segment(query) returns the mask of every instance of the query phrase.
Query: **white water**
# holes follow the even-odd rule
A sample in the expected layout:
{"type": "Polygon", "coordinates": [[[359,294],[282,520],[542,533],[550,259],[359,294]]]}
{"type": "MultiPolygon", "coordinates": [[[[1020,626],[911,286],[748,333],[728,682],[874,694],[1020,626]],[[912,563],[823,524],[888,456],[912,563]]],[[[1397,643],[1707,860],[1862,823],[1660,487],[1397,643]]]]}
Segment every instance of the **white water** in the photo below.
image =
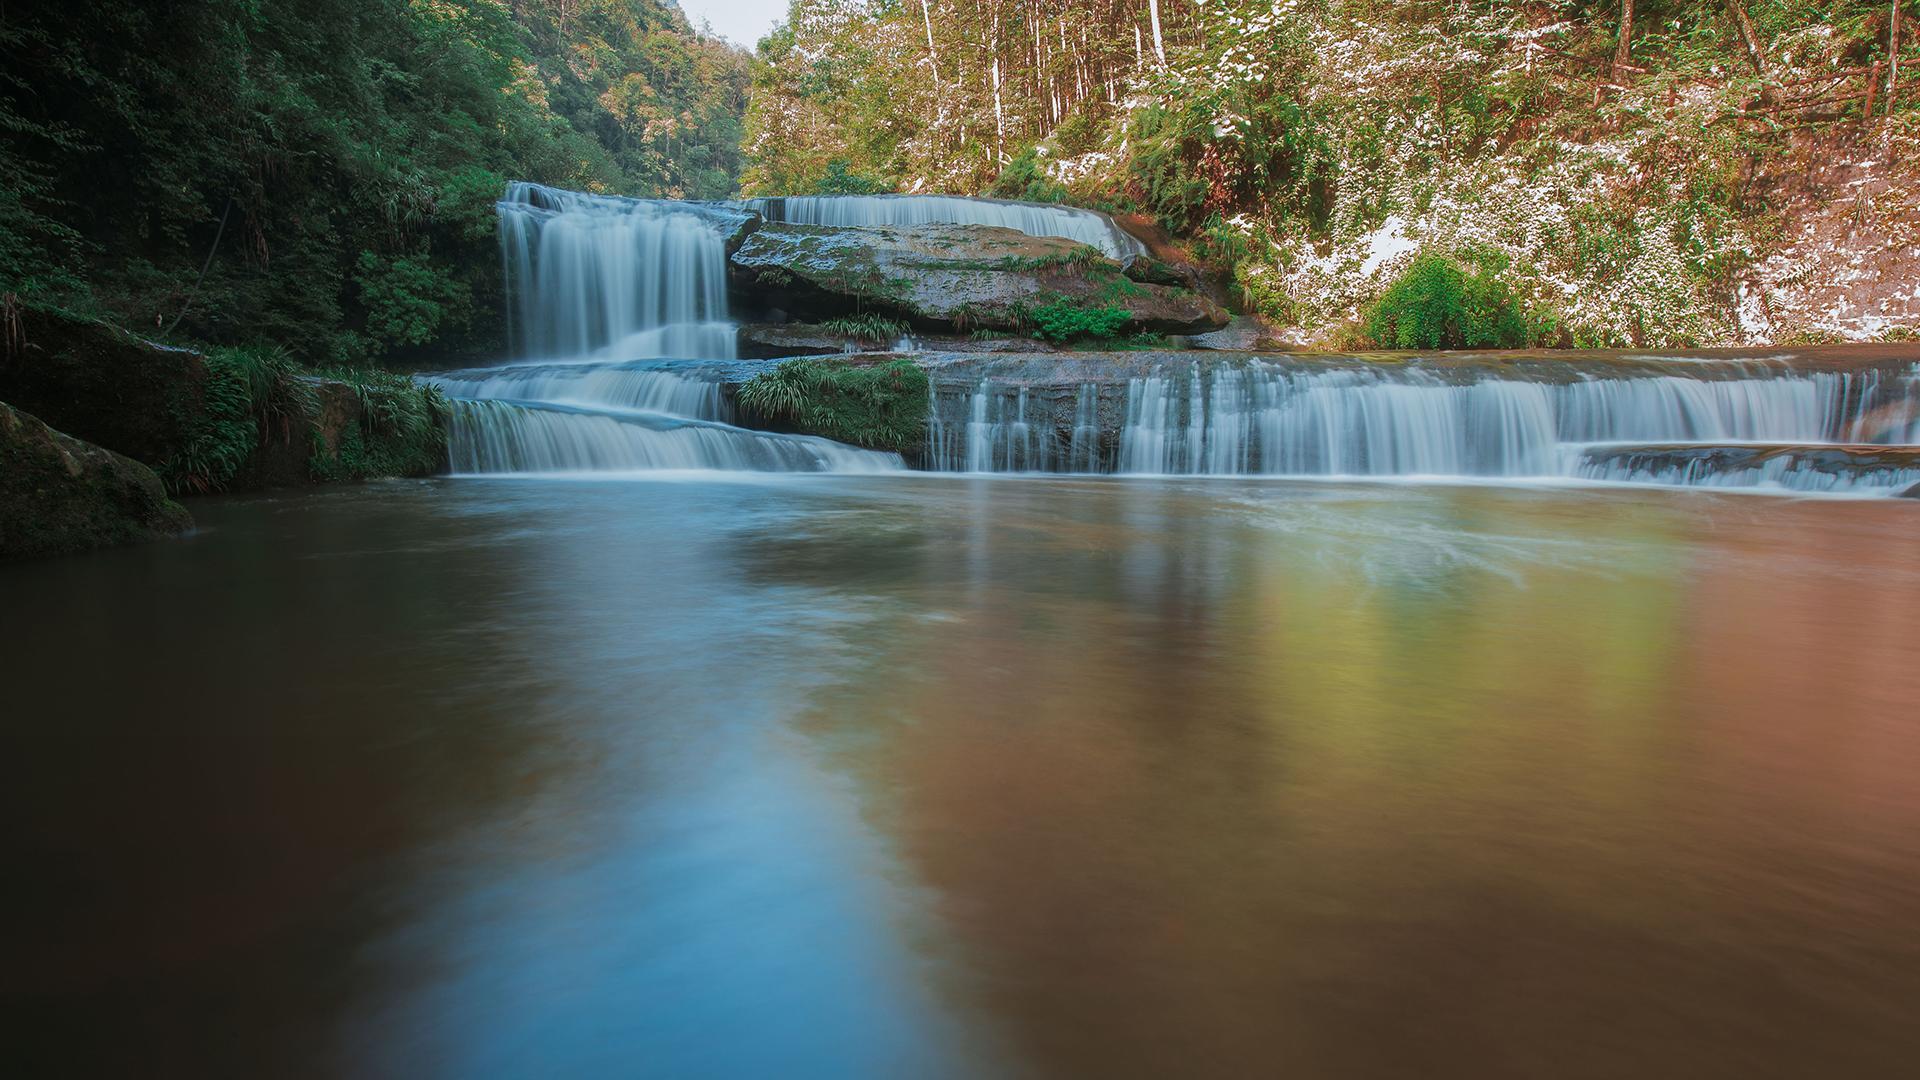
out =
{"type": "Polygon", "coordinates": [[[748,205],[771,220],[841,227],[903,226],[939,223],[988,225],[1012,229],[1031,235],[1061,237],[1092,246],[1112,258],[1122,259],[1146,253],[1145,246],[1100,213],[1071,207],[945,195],[892,195],[884,196],[803,196],[749,200],[748,205]]]}
{"type": "Polygon", "coordinates": [[[456,473],[564,473],[650,470],[879,471],[903,468],[899,456],[859,450],[821,439],[734,428],[717,376],[696,361],[729,360],[735,355],[735,327],[728,319],[725,236],[713,216],[692,205],[588,195],[514,183],[497,207],[517,343],[530,362],[422,377],[445,391],[453,402],[449,457],[456,473]]]}
{"type": "Polygon", "coordinates": [[[718,423],[643,413],[624,415],[530,406],[511,401],[462,401],[455,411],[451,434],[453,472],[459,473],[556,473],[658,470],[710,470],[788,472],[883,472],[901,469],[899,456],[860,450],[824,439],[749,431],[718,423]]]}
{"type": "MultiPolygon", "coordinates": [[[[1778,367],[1694,368],[1688,375],[1642,374],[1559,383],[1485,377],[1465,383],[1413,369],[1300,370],[1257,364],[1206,375],[1152,375],[1127,382],[1117,444],[1101,449],[1097,421],[1101,387],[1083,384],[1074,399],[1069,428],[1065,403],[1056,406],[1052,423],[1037,423],[1028,388],[982,383],[965,399],[970,417],[962,439],[946,424],[930,448],[934,468],[997,471],[1047,470],[1154,475],[1434,476],[1548,478],[1580,476],[1687,484],[1760,485],[1831,491],[1854,483],[1847,474],[1776,463],[1711,480],[1695,470],[1635,471],[1613,478],[1580,463],[1579,447],[1597,443],[1909,443],[1920,380],[1882,377],[1879,372],[1796,372],[1778,367]]],[[[1903,486],[1891,472],[1870,486],[1903,486]]]]}
{"type": "Polygon", "coordinates": [[[1751,464],[1739,462],[1723,463],[1700,459],[1678,460],[1637,460],[1606,457],[1596,461],[1577,451],[1572,472],[1581,478],[1601,481],[1723,488],[1769,488],[1805,492],[1899,493],[1920,484],[1920,467],[1896,465],[1862,469],[1841,469],[1819,459],[1818,455],[1787,452],[1751,464]]]}
{"type": "Polygon", "coordinates": [[[734,327],[728,322],[726,238],[706,216],[687,204],[583,194],[516,182],[497,205],[504,267],[513,309],[513,333],[522,355],[543,358],[575,358],[598,354],[614,360],[642,357],[731,358],[734,354],[734,327]]]}

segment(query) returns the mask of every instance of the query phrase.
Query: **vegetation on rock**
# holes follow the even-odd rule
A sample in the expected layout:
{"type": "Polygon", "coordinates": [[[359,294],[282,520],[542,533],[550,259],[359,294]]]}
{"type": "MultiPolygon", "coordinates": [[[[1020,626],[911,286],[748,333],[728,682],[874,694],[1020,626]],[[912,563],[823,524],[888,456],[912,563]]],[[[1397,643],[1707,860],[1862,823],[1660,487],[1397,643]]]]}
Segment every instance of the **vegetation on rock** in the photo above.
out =
{"type": "Polygon", "coordinates": [[[900,452],[916,448],[923,442],[928,399],[928,378],[911,360],[900,359],[873,364],[832,357],[787,360],[743,383],[737,394],[738,406],[759,419],[796,432],[821,436],[863,447],[900,452]]]}

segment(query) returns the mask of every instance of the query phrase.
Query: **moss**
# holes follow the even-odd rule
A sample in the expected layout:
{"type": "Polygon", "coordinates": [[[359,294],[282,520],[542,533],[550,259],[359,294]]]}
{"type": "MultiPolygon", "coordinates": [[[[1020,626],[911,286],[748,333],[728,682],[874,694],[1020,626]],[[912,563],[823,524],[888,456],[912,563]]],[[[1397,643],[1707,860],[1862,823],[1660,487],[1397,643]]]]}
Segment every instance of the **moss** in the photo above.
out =
{"type": "Polygon", "coordinates": [[[874,364],[858,364],[842,358],[808,358],[786,361],[746,382],[738,391],[738,403],[751,417],[776,427],[874,449],[904,452],[924,443],[928,393],[927,375],[909,359],[874,364]]]}
{"type": "Polygon", "coordinates": [[[0,403],[0,560],[54,555],[144,541],[179,533],[191,527],[191,519],[180,505],[168,498],[160,481],[151,470],[126,457],[57,432],[35,418],[0,403]]]}

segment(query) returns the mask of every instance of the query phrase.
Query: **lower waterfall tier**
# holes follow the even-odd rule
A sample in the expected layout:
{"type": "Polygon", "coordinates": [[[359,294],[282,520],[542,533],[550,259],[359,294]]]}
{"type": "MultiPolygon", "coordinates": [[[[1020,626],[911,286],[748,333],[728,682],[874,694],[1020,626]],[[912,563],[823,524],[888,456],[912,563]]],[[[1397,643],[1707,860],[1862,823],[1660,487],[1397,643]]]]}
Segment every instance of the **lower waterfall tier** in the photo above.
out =
{"type": "Polygon", "coordinates": [[[904,468],[898,455],[862,450],[819,438],[752,431],[715,422],[639,412],[624,414],[526,402],[454,399],[450,430],[451,464],[455,474],[616,472],[664,470],[879,473],[904,468]]]}

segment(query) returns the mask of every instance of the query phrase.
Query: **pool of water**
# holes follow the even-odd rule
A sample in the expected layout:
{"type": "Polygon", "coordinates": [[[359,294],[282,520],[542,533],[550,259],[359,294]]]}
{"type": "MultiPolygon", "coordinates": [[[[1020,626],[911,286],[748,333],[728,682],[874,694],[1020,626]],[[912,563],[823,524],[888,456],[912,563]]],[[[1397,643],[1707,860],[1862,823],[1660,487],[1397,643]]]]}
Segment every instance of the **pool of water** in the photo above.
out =
{"type": "Polygon", "coordinates": [[[1898,1076],[1920,1054],[1920,507],[1898,500],[1810,500],[1674,491],[1231,481],[997,479],[906,476],[417,481],[195,504],[202,531],[181,541],[0,569],[1,753],[10,1056],[31,1075],[490,1077],[623,1075],[784,1077],[1163,1076],[1898,1076]]]}

